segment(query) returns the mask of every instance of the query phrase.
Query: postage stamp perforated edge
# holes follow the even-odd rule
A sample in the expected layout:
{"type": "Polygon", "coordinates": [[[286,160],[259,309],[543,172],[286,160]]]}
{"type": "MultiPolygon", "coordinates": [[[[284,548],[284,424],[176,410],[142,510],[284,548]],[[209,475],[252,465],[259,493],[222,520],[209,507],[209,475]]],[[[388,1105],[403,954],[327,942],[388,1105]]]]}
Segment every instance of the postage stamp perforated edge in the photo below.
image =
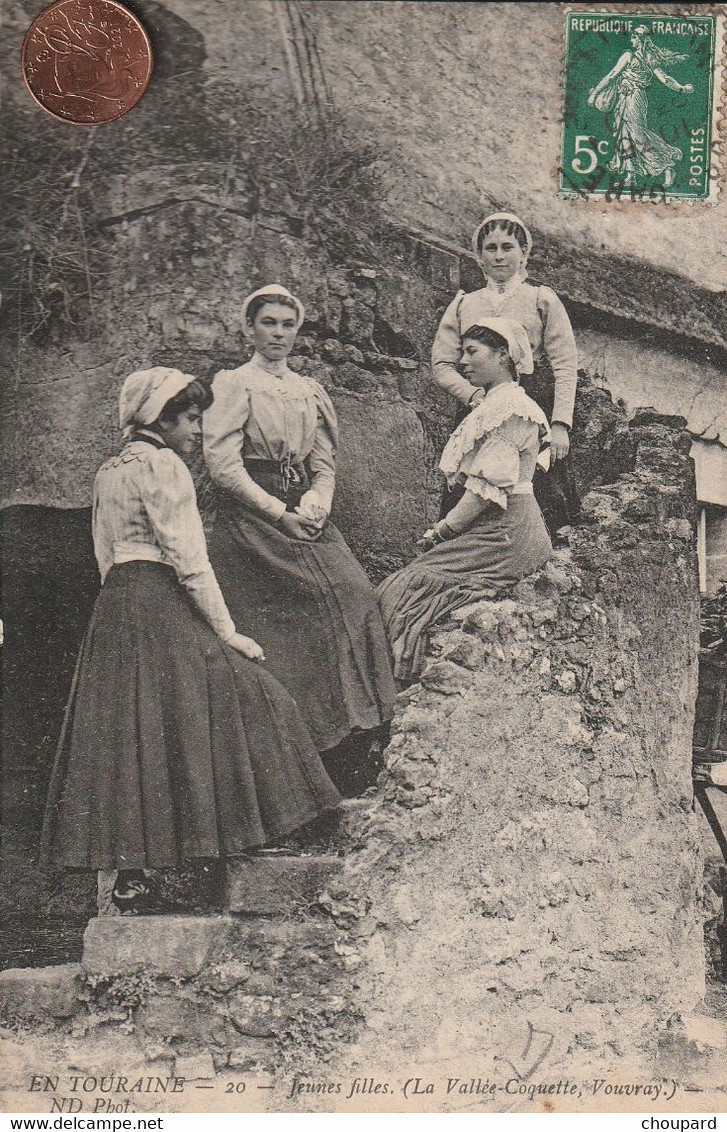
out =
{"type": "MultiPolygon", "coordinates": [[[[574,14],[608,14],[622,18],[637,17],[692,18],[710,16],[715,18],[711,119],[711,143],[709,193],[705,196],[686,196],[675,193],[658,196],[659,202],[668,205],[671,216],[686,208],[691,211],[694,207],[711,206],[726,202],[721,190],[727,164],[727,68],[727,16],[723,5],[714,3],[684,5],[637,3],[633,5],[590,3],[586,1],[561,5],[562,25],[562,63],[559,78],[559,130],[560,146],[552,167],[552,174],[558,198],[576,203],[581,207],[602,208],[607,201],[605,191],[588,192],[574,188],[569,190],[562,187],[564,136],[567,125],[566,88],[566,75],[568,60],[568,18],[574,14]]],[[[623,192],[620,196],[612,196],[608,206],[618,208],[653,202],[653,198],[623,192]]]]}

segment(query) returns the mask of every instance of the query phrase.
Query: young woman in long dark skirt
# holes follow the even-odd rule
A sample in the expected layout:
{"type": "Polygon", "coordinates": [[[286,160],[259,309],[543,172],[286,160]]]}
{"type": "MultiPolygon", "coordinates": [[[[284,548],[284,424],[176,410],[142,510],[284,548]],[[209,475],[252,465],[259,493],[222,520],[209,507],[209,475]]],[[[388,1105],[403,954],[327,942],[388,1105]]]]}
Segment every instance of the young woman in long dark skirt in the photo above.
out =
{"type": "Polygon", "coordinates": [[[239,614],[264,647],[270,668],[296,699],[318,747],[342,782],[350,782],[348,763],[365,764],[368,747],[392,716],[395,690],[386,640],[374,589],[329,516],[335,487],[335,464],[338,434],[335,410],[321,384],[288,368],[287,359],[305,315],[301,302],[282,286],[274,283],[250,295],[243,304],[242,320],[256,351],[245,365],[218,373],[214,380],[215,401],[204,417],[204,453],[210,476],[220,490],[215,524],[210,539],[210,557],[233,616],[239,614]]]}
{"type": "Polygon", "coordinates": [[[192,858],[228,858],[275,841],[339,804],[340,797],[323,768],[307,728],[291,696],[262,666],[264,652],[254,640],[237,632],[210,564],[192,479],[182,458],[199,443],[201,414],[213,401],[209,387],[176,370],[159,367],[127,377],[120,396],[120,422],[127,440],[122,450],[99,469],[94,486],[93,538],[103,584],[79,657],[51,781],[40,854],[46,866],[119,870],[113,897],[121,907],[141,903],[149,888],[143,870],[175,867],[192,858]]]}

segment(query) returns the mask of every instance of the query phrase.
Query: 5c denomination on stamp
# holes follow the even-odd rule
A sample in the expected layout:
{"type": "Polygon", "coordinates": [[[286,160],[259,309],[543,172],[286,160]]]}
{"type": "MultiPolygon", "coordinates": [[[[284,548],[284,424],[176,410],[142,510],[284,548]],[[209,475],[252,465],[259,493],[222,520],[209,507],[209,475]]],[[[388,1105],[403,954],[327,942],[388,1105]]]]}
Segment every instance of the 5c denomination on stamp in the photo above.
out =
{"type": "Polygon", "coordinates": [[[707,201],[716,194],[716,172],[713,165],[716,100],[718,96],[719,28],[716,15],[681,16],[591,11],[566,13],[563,126],[559,190],[565,196],[658,201],[678,200],[707,201]]]}

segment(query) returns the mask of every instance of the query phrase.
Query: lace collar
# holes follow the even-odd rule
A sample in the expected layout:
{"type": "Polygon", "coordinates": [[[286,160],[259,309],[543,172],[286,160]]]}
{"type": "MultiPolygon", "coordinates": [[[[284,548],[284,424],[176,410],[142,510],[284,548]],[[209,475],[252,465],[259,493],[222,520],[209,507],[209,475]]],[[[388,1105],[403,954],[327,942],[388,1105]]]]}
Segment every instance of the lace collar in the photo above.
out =
{"type": "Polygon", "coordinates": [[[249,363],[264,371],[266,373],[279,378],[284,378],[292,373],[287,364],[287,359],[283,358],[278,361],[272,361],[255,351],[249,363]]]}
{"type": "Polygon", "coordinates": [[[542,410],[516,382],[506,382],[496,386],[488,392],[484,400],[473,409],[452,434],[443,451],[439,466],[441,471],[449,478],[457,475],[463,459],[487,433],[492,431],[514,416],[536,423],[539,429],[541,449],[550,445],[550,430],[547,418],[542,410]]]}
{"type": "Polygon", "coordinates": [[[504,301],[512,295],[526,280],[526,274],[517,274],[501,284],[497,282],[488,276],[485,288],[492,297],[504,301]]]}

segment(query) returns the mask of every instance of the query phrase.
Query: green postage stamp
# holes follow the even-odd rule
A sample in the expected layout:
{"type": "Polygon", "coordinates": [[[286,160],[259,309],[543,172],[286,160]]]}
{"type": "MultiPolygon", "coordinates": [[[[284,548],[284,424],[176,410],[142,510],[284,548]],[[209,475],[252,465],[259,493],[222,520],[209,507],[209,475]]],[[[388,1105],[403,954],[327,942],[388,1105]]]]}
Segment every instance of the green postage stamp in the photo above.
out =
{"type": "Polygon", "coordinates": [[[715,145],[716,105],[720,91],[720,26],[717,17],[711,14],[683,16],[591,11],[568,11],[566,18],[563,131],[559,181],[562,196],[659,201],[669,200],[706,201],[716,195],[715,145]]]}

